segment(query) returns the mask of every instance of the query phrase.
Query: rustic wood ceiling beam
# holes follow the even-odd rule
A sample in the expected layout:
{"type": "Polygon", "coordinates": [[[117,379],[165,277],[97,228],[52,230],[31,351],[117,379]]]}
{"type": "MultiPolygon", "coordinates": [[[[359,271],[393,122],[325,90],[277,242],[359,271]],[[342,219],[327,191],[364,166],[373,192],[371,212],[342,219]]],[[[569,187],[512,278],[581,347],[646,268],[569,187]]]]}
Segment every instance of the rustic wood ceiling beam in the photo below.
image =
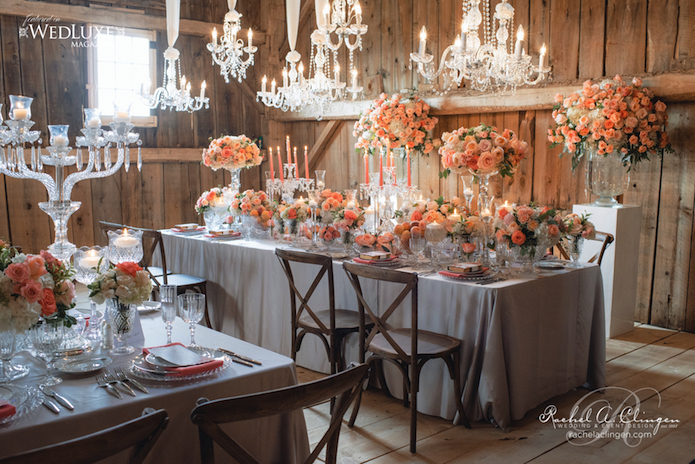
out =
{"type": "MultiPolygon", "coordinates": [[[[539,88],[534,87],[518,89],[514,95],[508,93],[500,94],[460,93],[453,92],[448,95],[422,98],[432,107],[431,114],[436,115],[469,114],[548,109],[552,108],[555,103],[554,97],[558,93],[566,95],[581,89],[582,82],[572,85],[550,86],[539,88]]],[[[658,98],[667,101],[695,101],[695,74],[668,73],[659,75],[642,77],[645,86],[652,90],[658,98]]],[[[322,116],[324,120],[347,119],[357,119],[362,111],[369,107],[371,100],[334,102],[322,116]]],[[[284,112],[274,109],[268,112],[268,118],[279,121],[294,121],[316,119],[316,112],[309,110],[297,112],[284,112]]]]}
{"type": "Polygon", "coordinates": [[[309,153],[308,157],[309,161],[309,171],[312,172],[315,170],[316,166],[326,152],[327,147],[330,145],[333,139],[343,125],[344,121],[340,120],[330,120],[319,136],[316,142],[309,153]]]}
{"type": "MultiPolygon", "coordinates": [[[[120,9],[116,10],[100,6],[92,7],[23,0],[3,0],[0,4],[0,14],[24,17],[40,15],[42,17],[55,17],[64,22],[74,21],[84,23],[93,22],[104,25],[110,26],[161,30],[166,31],[166,18],[162,16],[151,16],[135,10],[131,12],[120,9]]],[[[216,27],[221,28],[221,24],[182,19],[179,26],[181,35],[206,36],[211,36],[212,28],[216,27]]],[[[254,45],[260,45],[266,43],[266,35],[264,31],[254,31],[254,45]]]]}

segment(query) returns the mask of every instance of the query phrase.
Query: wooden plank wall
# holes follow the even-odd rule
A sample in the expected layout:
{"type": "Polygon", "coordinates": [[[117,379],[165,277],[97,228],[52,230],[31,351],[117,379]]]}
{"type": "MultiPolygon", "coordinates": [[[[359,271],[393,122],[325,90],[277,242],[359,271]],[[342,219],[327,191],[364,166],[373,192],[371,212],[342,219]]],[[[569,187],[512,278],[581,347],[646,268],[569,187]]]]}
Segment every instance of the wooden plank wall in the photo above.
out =
{"type": "MultiPolygon", "coordinates": [[[[695,43],[692,30],[692,1],[645,2],[638,0],[512,0],[516,10],[515,25],[522,24],[527,32],[526,48],[537,55],[542,42],[548,42],[550,64],[553,68],[553,86],[579,83],[584,79],[620,74],[626,77],[695,70],[695,43]]],[[[670,328],[695,331],[695,255],[693,225],[695,156],[691,139],[695,102],[674,102],[669,104],[669,132],[677,154],[641,165],[633,174],[623,202],[642,205],[643,217],[639,252],[640,257],[636,320],[670,328]]],[[[438,57],[460,29],[461,2],[456,0],[362,0],[364,22],[371,28],[364,38],[364,51],[355,53],[362,85],[376,76],[382,76],[385,93],[418,87],[424,80],[408,68],[409,53],[417,48],[419,29],[425,24],[428,32],[428,51],[438,57]]],[[[565,209],[590,200],[584,181],[585,171],[584,162],[572,175],[569,157],[559,158],[559,148],[549,149],[546,134],[551,122],[550,110],[442,116],[434,134],[483,122],[516,130],[532,149],[513,179],[494,182],[493,191],[497,198],[520,203],[536,202],[565,209]]],[[[352,121],[346,121],[320,163],[322,169],[328,169],[328,185],[337,189],[354,188],[364,177],[363,166],[353,148],[352,121]]],[[[413,165],[413,178],[425,195],[431,197],[461,195],[461,182],[454,178],[440,180],[438,156],[420,157],[413,165]]],[[[271,122],[267,124],[269,137],[280,140],[287,134],[299,145],[312,144],[326,123],[313,121],[271,122]]],[[[315,25],[313,18],[299,28],[298,52],[309,55],[308,37],[315,25]]],[[[278,75],[283,55],[266,65],[269,76],[278,75]]],[[[377,167],[373,159],[371,169],[377,167]]]]}

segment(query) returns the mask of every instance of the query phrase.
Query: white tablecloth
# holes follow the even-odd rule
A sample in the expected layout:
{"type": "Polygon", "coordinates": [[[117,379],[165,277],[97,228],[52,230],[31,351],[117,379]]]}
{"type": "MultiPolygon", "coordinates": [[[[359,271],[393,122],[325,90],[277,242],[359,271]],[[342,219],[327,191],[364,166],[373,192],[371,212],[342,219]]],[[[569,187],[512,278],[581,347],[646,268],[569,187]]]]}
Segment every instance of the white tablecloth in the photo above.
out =
{"type": "MultiPolygon", "coordinates": [[[[579,270],[548,272],[538,279],[515,279],[482,286],[449,280],[437,275],[421,276],[419,283],[420,328],[456,337],[463,341],[462,372],[467,376],[463,404],[470,419],[489,419],[504,428],[544,401],[585,383],[592,387],[605,386],[605,345],[602,280],[598,266],[589,265],[579,270]]],[[[199,276],[208,279],[209,306],[213,324],[218,330],[288,356],[291,350],[290,311],[288,283],[277,259],[273,254],[276,244],[271,242],[212,241],[201,236],[186,236],[163,231],[168,266],[172,271],[199,276]]],[[[422,373],[418,407],[420,412],[452,419],[455,413],[453,385],[443,361],[432,361],[426,364],[422,373]]],[[[323,372],[329,371],[326,353],[315,337],[306,337],[297,358],[297,364],[323,372]]],[[[340,263],[334,262],[336,307],[357,310],[357,299],[340,263]]],[[[372,303],[378,297],[378,307],[383,311],[401,289],[399,285],[367,283],[362,287],[372,303]]],[[[410,308],[405,306],[389,319],[392,324],[409,324],[410,308]]],[[[314,275],[299,267],[294,277],[307,288],[314,275]]],[[[348,339],[348,361],[357,360],[357,342],[355,336],[348,339]]],[[[400,394],[400,379],[392,370],[386,380],[396,386],[391,393],[400,394]]],[[[326,298],[328,285],[322,285],[313,298],[326,298]]]]}
{"type": "MultiPolygon", "coordinates": [[[[68,399],[76,406],[73,412],[63,409],[58,416],[42,406],[8,426],[0,426],[0,457],[82,436],[138,417],[146,407],[168,410],[169,424],[145,462],[151,463],[200,462],[198,431],[189,418],[198,398],[216,399],[284,387],[297,384],[295,366],[292,359],[198,325],[195,339],[201,346],[226,348],[250,356],[263,364],[252,368],[235,363],[221,373],[212,378],[175,386],[165,383],[143,381],[151,393],[147,395],[136,390],[136,398],[123,393],[123,400],[117,399],[95,383],[94,375],[80,375],[58,374],[65,380],[53,388],[68,399]]],[[[309,453],[307,432],[303,414],[297,413],[253,421],[246,421],[225,427],[233,437],[263,462],[283,463],[290,462],[304,462],[309,453]]],[[[146,346],[158,346],[166,343],[164,323],[155,314],[141,318],[146,346]]],[[[15,361],[32,366],[29,376],[12,382],[19,385],[36,386],[45,371],[43,364],[25,351],[15,357],[15,361]]],[[[173,340],[188,344],[190,337],[187,324],[177,318],[174,327],[173,340]]],[[[108,367],[124,366],[133,356],[113,358],[114,362],[108,367]]],[[[223,452],[217,452],[217,462],[232,462],[223,452]]]]}

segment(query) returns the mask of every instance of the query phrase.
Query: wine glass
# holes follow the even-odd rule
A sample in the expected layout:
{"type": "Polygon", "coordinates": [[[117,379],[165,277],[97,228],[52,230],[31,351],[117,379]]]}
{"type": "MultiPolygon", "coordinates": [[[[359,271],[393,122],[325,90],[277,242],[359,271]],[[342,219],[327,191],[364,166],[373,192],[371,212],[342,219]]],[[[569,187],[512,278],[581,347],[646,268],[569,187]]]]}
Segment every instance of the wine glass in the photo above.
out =
{"type": "Polygon", "coordinates": [[[190,347],[195,347],[199,346],[195,342],[195,326],[202,318],[204,314],[205,295],[200,293],[186,293],[178,296],[178,304],[180,315],[184,322],[189,323],[190,327],[191,339],[190,347]]]}
{"type": "Polygon", "coordinates": [[[427,241],[432,244],[432,248],[431,265],[436,269],[440,267],[439,258],[439,244],[446,238],[447,234],[445,227],[441,224],[433,222],[433,223],[428,224],[425,230],[425,237],[427,241]]]}
{"type": "Polygon", "coordinates": [[[62,379],[52,375],[49,370],[56,355],[56,351],[60,348],[62,342],[64,329],[62,326],[53,326],[46,323],[30,329],[30,337],[35,349],[38,357],[45,362],[47,372],[45,377],[41,383],[44,385],[55,385],[63,381],[62,379]]]}
{"type": "Polygon", "coordinates": [[[416,232],[411,235],[409,243],[410,249],[415,259],[415,266],[418,266],[420,257],[423,253],[426,247],[427,241],[424,235],[420,232],[416,232]]]}
{"type": "Polygon", "coordinates": [[[166,325],[167,340],[167,344],[172,343],[171,337],[172,333],[172,324],[176,317],[176,303],[177,287],[174,285],[160,285],[159,289],[159,293],[161,305],[161,316],[166,325]]]}

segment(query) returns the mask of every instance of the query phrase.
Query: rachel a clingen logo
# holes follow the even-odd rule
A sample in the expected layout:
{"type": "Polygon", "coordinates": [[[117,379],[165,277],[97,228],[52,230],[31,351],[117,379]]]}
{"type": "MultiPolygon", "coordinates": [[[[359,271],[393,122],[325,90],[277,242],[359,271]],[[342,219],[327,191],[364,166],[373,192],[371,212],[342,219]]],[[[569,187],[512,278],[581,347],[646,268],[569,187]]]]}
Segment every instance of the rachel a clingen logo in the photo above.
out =
{"type": "Polygon", "coordinates": [[[71,25],[59,24],[60,18],[53,16],[43,17],[39,15],[28,15],[19,29],[19,34],[20,38],[37,38],[55,40],[71,40],[71,47],[92,47],[96,45],[96,39],[101,35],[125,35],[125,28],[109,26],[85,25],[69,24],[71,25]]]}
{"type": "Polygon", "coordinates": [[[649,394],[653,392],[658,400],[657,408],[661,406],[661,398],[659,392],[652,388],[643,388],[634,392],[625,388],[612,386],[595,390],[583,396],[572,407],[569,417],[558,417],[558,411],[556,405],[548,405],[538,419],[543,423],[551,423],[555,429],[569,429],[566,434],[566,441],[576,446],[584,446],[606,438],[621,440],[629,447],[636,447],[646,438],[653,438],[661,428],[676,428],[681,421],[662,417],[649,418],[641,417],[644,413],[638,393],[645,392],[649,394]],[[619,401],[618,405],[613,407],[609,398],[601,398],[595,399],[589,398],[596,393],[602,393],[613,396],[614,401],[619,401]],[[613,393],[619,394],[618,400],[613,393]]]}

